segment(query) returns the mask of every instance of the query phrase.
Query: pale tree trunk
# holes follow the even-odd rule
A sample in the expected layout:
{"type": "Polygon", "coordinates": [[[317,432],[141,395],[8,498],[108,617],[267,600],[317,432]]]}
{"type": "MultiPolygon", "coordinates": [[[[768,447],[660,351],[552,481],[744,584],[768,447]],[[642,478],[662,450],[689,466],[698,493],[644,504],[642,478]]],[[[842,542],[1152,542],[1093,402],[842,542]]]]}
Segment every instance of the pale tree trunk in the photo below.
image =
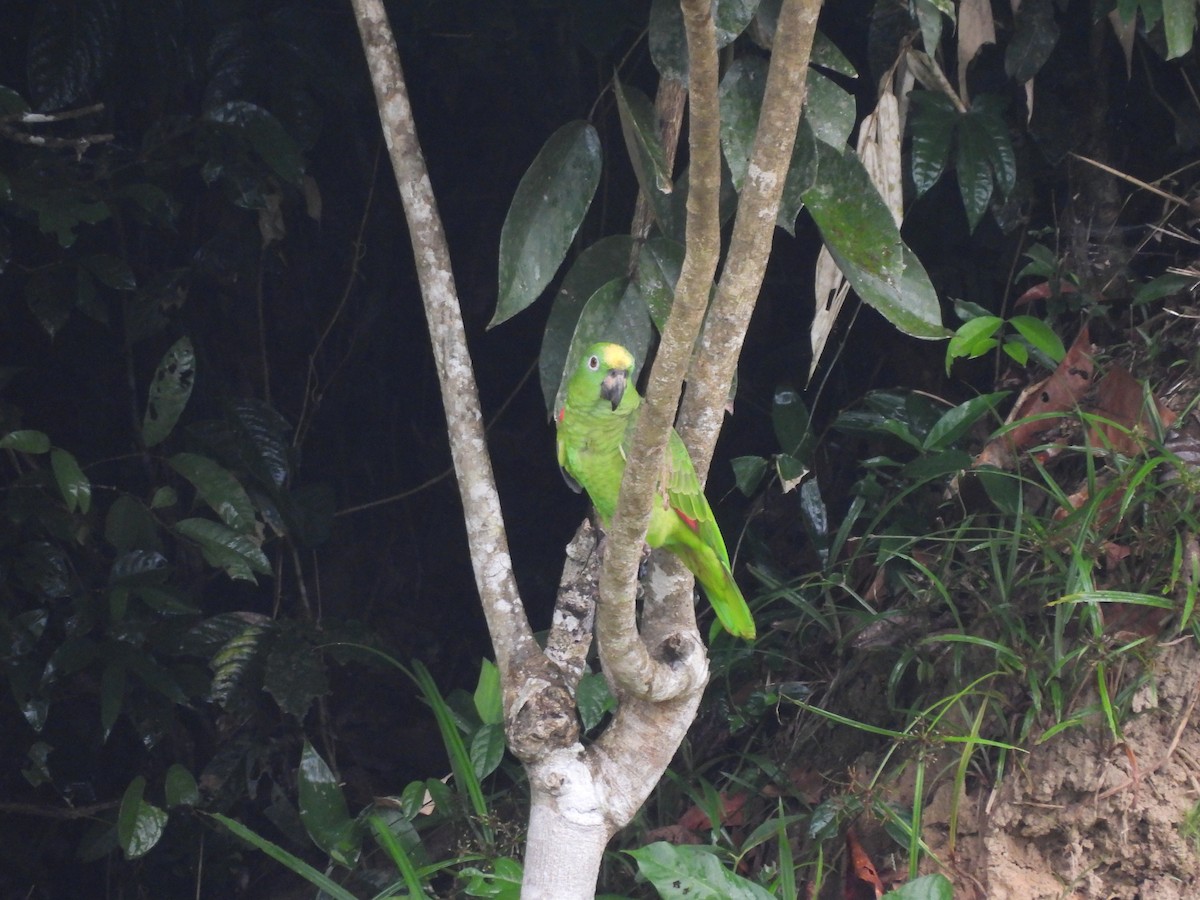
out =
{"type": "MultiPolygon", "coordinates": [[[[682,0],[689,54],[689,183],[685,258],[673,306],[650,378],[620,496],[601,565],[596,536],[585,522],[570,545],[546,651],[536,644],[516,588],[445,238],[417,137],[396,48],[381,0],[352,0],[412,241],[440,384],[476,580],[502,680],[508,743],[529,774],[531,801],[522,897],[564,900],[593,897],[603,851],[612,835],[631,820],[662,776],[695,716],[708,675],[706,654],[694,621],[691,576],[672,564],[652,566],[639,631],[634,602],[638,565],[663,454],[686,375],[690,398],[705,398],[686,407],[679,424],[701,473],[707,469],[745,329],[760,286],[804,94],[804,78],[820,0],[785,0],[781,11],[759,131],[734,230],[734,247],[748,258],[729,258],[705,332],[706,360],[692,360],[720,253],[717,201],[720,183],[716,42],[709,0],[682,0]],[[618,700],[618,710],[604,733],[591,745],[582,744],[573,694],[585,667],[594,624],[603,667],[618,700]]],[[[667,121],[664,130],[678,132],[678,121],[667,121]]],[[[681,113],[681,103],[663,102],[681,113]]]]}

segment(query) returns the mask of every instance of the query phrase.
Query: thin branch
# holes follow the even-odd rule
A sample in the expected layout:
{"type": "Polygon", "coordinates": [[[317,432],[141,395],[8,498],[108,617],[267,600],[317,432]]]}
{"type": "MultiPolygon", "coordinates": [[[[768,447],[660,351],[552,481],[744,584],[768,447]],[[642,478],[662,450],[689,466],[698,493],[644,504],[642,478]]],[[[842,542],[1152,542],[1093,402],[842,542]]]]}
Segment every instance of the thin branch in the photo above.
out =
{"type": "Polygon", "coordinates": [[[688,375],[688,390],[681,409],[679,431],[690,451],[702,485],[706,478],[747,328],[760,291],[771,246],[778,208],[806,93],[807,70],[821,0],[785,0],[780,11],[757,133],[738,207],[726,263],[701,342],[688,375]]]}
{"type": "MultiPolygon", "coordinates": [[[[697,669],[655,663],[637,631],[634,603],[637,571],[669,437],[689,359],[702,323],[720,252],[718,205],[720,178],[718,80],[715,27],[709,0],[682,0],[689,55],[689,191],[687,199],[686,250],[672,308],[653,367],[632,442],[600,578],[601,601],[597,616],[599,646],[606,671],[626,690],[641,698],[668,699],[692,690],[697,669]]],[[[679,591],[679,606],[691,606],[691,591],[679,591]]]]}
{"type": "Polygon", "coordinates": [[[506,710],[512,716],[517,697],[519,667],[534,657],[542,659],[521,603],[512,569],[499,500],[482,425],[482,416],[446,241],[420,145],[393,35],[381,0],[352,0],[374,89],[385,136],[408,224],[445,410],[451,452],[457,474],[476,582],[504,686],[506,710]]]}

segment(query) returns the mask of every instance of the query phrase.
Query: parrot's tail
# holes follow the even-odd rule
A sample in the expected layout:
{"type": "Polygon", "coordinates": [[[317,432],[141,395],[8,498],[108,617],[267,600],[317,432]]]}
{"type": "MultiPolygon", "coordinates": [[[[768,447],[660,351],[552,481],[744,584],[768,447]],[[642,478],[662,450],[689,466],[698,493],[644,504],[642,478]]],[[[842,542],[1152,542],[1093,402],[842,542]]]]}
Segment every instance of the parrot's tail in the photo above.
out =
{"type": "Polygon", "coordinates": [[[684,546],[674,545],[669,548],[678,555],[695,576],[721,624],[729,633],[747,640],[753,640],[756,635],[756,627],[750,610],[728,566],[707,546],[684,546]]]}

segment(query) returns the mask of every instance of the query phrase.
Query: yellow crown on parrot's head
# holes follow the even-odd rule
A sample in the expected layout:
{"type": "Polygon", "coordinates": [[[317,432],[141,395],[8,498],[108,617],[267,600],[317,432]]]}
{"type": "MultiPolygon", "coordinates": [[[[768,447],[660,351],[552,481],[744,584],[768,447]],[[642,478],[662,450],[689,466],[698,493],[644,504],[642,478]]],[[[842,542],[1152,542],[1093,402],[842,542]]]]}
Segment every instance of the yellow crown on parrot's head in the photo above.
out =
{"type": "Polygon", "coordinates": [[[604,368],[611,370],[632,370],[634,363],[634,359],[632,355],[627,349],[620,345],[612,343],[598,345],[600,358],[604,368]]]}

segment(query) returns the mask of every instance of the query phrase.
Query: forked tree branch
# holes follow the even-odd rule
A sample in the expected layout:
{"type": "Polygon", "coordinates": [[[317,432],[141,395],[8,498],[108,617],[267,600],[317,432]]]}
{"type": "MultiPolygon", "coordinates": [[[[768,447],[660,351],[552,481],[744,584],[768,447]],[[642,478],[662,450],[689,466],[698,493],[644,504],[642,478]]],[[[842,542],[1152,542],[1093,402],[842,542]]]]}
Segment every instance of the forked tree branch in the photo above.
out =
{"type": "Polygon", "coordinates": [[[679,420],[679,432],[690,451],[702,485],[706,478],[746,331],[760,291],[773,238],[777,214],[806,92],[806,76],[821,0],[784,0],[780,11],[756,137],[739,201],[727,259],[701,341],[699,352],[693,358],[679,420]]]}
{"type": "MultiPolygon", "coordinates": [[[[664,464],[664,456],[691,354],[702,324],[720,252],[719,209],[720,170],[718,81],[715,27],[710,0],[682,0],[689,59],[689,137],[690,163],[686,226],[686,249],[671,311],[650,376],[630,450],[600,578],[600,604],[597,616],[597,638],[605,669],[625,691],[645,699],[665,700],[696,689],[696,679],[706,677],[706,667],[699,665],[674,666],[652,658],[637,629],[634,599],[641,553],[664,464]]],[[[672,654],[676,659],[702,655],[698,646],[678,646],[672,654]]],[[[691,603],[690,592],[678,602],[691,603]]]]}

